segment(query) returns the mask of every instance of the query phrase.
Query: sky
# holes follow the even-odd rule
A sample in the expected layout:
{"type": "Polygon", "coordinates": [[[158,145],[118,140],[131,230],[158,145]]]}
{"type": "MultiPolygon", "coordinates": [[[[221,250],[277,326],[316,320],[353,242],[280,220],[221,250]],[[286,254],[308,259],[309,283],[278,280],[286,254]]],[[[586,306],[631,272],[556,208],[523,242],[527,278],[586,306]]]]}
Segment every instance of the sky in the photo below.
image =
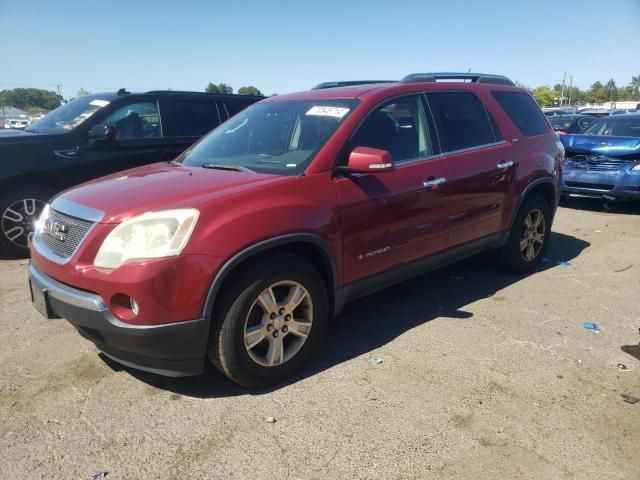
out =
{"type": "Polygon", "coordinates": [[[254,85],[267,95],[305,90],[322,81],[358,79],[398,79],[409,73],[433,71],[469,71],[502,74],[531,87],[562,82],[564,72],[573,76],[573,84],[585,89],[597,80],[614,79],[619,86],[627,85],[633,75],[640,75],[640,0],[508,0],[387,0],[351,1],[347,0],[295,1],[114,0],[101,2],[62,0],[0,1],[0,88],[33,87],[55,90],[59,84],[64,98],[74,97],[81,87],[91,92],[110,91],[123,87],[131,91],[165,89],[202,91],[210,81],[238,87],[254,85]]]}

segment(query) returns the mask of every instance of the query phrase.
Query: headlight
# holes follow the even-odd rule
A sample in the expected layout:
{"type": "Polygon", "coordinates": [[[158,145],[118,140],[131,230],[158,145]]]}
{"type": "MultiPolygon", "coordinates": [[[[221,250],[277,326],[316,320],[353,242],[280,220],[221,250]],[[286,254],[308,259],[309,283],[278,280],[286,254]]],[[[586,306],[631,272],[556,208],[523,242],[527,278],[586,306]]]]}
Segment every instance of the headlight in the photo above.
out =
{"type": "Polygon", "coordinates": [[[195,226],[199,213],[196,209],[181,209],[147,213],[143,214],[124,221],[119,225],[106,237],[95,258],[94,265],[103,268],[115,269],[130,259],[143,259],[175,256],[179,254],[185,246],[195,226]]]}
{"type": "Polygon", "coordinates": [[[640,171],[640,162],[638,163],[637,163],[630,169],[633,171],[640,171]]]}

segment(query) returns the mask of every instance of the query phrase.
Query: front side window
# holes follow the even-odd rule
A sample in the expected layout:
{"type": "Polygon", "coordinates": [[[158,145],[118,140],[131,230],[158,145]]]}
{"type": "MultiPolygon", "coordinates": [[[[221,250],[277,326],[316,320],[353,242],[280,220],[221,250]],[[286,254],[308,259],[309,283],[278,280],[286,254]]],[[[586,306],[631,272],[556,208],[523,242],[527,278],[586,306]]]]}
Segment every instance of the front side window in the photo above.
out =
{"type": "Polygon", "coordinates": [[[493,91],[492,95],[515,124],[522,134],[528,137],[540,135],[549,131],[549,129],[544,115],[531,96],[526,93],[519,92],[493,91]]]}
{"type": "Polygon", "coordinates": [[[114,127],[116,132],[116,140],[138,139],[149,138],[157,138],[161,137],[161,131],[160,120],[157,103],[153,102],[140,102],[126,105],[112,113],[103,123],[114,127]]]}
{"type": "Polygon", "coordinates": [[[409,160],[433,155],[434,151],[432,140],[429,130],[425,113],[419,96],[412,96],[394,100],[383,105],[368,115],[354,136],[349,145],[350,151],[359,146],[382,149],[388,151],[395,162],[399,163],[409,160]]]}
{"type": "Polygon", "coordinates": [[[63,133],[72,130],[78,126],[101,109],[108,105],[110,101],[98,95],[92,95],[78,98],[67,103],[50,112],[41,119],[35,122],[25,129],[36,133],[63,133]]]}
{"type": "Polygon", "coordinates": [[[316,154],[344,121],[357,104],[357,100],[301,100],[299,101],[279,101],[255,104],[236,115],[209,134],[191,149],[187,150],[177,161],[189,166],[206,166],[212,164],[241,167],[262,173],[270,173],[282,175],[298,175],[304,172],[316,154]]]}
{"type": "MultiPolygon", "coordinates": [[[[467,92],[443,92],[427,94],[432,109],[443,152],[449,152],[491,144],[498,141],[495,134],[489,117],[484,106],[476,96],[467,92]]],[[[501,139],[501,135],[496,127],[498,138],[501,139]]]]}

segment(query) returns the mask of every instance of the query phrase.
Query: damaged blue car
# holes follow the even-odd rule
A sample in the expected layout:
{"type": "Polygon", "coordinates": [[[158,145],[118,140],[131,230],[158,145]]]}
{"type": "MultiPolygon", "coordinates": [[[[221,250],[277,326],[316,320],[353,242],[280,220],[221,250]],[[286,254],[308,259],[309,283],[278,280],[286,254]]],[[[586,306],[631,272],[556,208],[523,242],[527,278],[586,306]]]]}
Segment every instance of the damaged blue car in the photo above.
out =
{"type": "Polygon", "coordinates": [[[562,194],[579,194],[584,196],[601,197],[609,200],[624,199],[640,199],[640,114],[626,114],[600,118],[581,134],[571,135],[563,135],[559,137],[565,148],[565,159],[563,165],[561,188],[562,194]]]}

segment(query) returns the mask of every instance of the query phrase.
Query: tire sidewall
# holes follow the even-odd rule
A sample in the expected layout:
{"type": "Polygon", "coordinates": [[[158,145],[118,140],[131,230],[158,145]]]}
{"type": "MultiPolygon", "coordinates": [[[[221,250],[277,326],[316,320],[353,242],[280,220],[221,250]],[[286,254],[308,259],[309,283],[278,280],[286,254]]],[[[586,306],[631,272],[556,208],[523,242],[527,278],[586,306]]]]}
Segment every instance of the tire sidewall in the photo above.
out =
{"type": "Polygon", "coordinates": [[[227,313],[221,333],[223,337],[226,364],[233,366],[235,372],[231,372],[234,380],[246,385],[266,385],[280,382],[291,376],[298,370],[307,364],[311,356],[318,348],[326,327],[328,314],[327,295],[323,280],[312,267],[302,261],[296,265],[294,262],[283,262],[278,265],[274,262],[268,263],[274,270],[270,273],[262,273],[259,269],[249,273],[245,278],[244,285],[239,286],[240,293],[227,313]],[[313,325],[306,341],[298,353],[282,365],[271,367],[266,367],[258,364],[251,358],[244,345],[244,335],[245,321],[254,302],[260,293],[273,284],[285,280],[298,282],[305,288],[311,297],[313,312],[313,325]]]}
{"type": "Polygon", "coordinates": [[[529,272],[535,270],[545,256],[549,244],[552,222],[552,215],[551,208],[545,200],[541,197],[536,196],[527,201],[522,207],[519,212],[513,226],[507,248],[505,252],[507,256],[506,261],[513,270],[521,272],[529,272]],[[545,224],[545,233],[543,245],[540,251],[533,261],[527,261],[523,256],[520,249],[520,243],[524,220],[531,211],[538,209],[543,213],[545,224]]]}

